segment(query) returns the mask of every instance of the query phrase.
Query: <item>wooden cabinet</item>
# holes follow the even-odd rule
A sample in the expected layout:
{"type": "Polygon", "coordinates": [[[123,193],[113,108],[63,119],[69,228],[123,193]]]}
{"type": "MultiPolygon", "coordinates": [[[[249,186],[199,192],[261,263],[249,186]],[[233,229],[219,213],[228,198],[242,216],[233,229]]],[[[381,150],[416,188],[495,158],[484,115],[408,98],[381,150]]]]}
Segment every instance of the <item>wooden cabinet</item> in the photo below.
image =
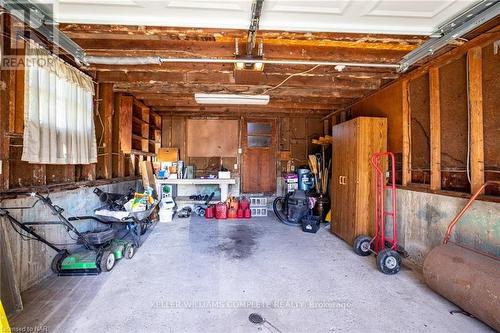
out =
{"type": "Polygon", "coordinates": [[[362,234],[373,235],[374,231],[374,200],[375,188],[372,182],[373,172],[370,161],[372,154],[376,152],[385,152],[387,148],[387,122],[385,118],[365,117],[360,117],[334,126],[332,131],[333,143],[331,190],[332,213],[331,232],[351,244],[357,236],[362,234]]]}

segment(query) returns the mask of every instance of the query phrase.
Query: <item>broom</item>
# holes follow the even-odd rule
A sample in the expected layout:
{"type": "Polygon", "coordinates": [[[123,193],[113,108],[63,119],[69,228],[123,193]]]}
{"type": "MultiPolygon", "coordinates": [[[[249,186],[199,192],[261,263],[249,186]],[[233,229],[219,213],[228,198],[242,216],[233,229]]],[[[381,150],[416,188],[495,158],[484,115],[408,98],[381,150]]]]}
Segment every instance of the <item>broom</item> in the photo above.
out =
{"type": "Polygon", "coordinates": [[[318,193],[320,192],[318,178],[317,179],[318,171],[318,162],[315,155],[308,155],[309,162],[309,166],[314,176],[315,180],[315,186],[318,193]]]}

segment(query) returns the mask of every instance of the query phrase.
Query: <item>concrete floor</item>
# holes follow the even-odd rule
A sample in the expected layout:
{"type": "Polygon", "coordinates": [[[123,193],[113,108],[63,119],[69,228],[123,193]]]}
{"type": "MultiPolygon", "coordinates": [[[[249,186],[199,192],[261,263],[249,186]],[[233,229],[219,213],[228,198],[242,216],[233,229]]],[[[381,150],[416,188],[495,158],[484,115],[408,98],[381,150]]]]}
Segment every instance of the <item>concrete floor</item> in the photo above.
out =
{"type": "Polygon", "coordinates": [[[476,320],[460,314],[451,315],[449,311],[458,308],[431,291],[423,283],[419,274],[404,268],[397,276],[386,276],[376,271],[374,257],[359,257],[341,240],[333,236],[324,227],[316,234],[303,233],[297,228],[282,225],[272,218],[255,218],[249,221],[208,221],[198,218],[190,220],[176,220],[169,224],[158,224],[132,261],[119,261],[112,272],[90,277],[51,277],[23,294],[25,310],[10,321],[18,331],[64,332],[327,332],[492,332],[490,328],[476,320]],[[253,312],[259,313],[278,329],[266,324],[262,326],[251,324],[247,317],[253,312]]]}

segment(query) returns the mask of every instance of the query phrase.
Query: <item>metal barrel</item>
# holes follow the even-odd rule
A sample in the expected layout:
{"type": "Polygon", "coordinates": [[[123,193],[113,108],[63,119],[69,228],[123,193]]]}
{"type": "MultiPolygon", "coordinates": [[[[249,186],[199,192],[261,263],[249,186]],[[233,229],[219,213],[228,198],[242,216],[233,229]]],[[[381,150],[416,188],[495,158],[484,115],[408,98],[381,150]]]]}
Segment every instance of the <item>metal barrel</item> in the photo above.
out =
{"type": "Polygon", "coordinates": [[[427,256],[424,262],[423,273],[425,281],[430,288],[447,299],[493,328],[500,332],[500,261],[454,244],[449,243],[434,248],[427,256]]]}

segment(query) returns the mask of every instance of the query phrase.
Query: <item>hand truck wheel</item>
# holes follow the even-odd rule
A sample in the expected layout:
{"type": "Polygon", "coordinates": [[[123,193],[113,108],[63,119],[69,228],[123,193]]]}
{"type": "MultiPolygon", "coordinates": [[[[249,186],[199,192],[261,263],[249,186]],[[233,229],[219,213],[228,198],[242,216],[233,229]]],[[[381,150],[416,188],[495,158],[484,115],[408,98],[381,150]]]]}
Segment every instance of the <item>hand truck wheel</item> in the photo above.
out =
{"type": "Polygon", "coordinates": [[[376,260],[378,269],[383,273],[388,275],[392,275],[398,273],[401,267],[401,259],[398,253],[391,249],[384,249],[378,253],[376,260]]]}
{"type": "Polygon", "coordinates": [[[353,245],[354,251],[355,253],[361,256],[367,256],[371,254],[371,238],[368,236],[362,235],[357,237],[354,241],[353,245]]]}

